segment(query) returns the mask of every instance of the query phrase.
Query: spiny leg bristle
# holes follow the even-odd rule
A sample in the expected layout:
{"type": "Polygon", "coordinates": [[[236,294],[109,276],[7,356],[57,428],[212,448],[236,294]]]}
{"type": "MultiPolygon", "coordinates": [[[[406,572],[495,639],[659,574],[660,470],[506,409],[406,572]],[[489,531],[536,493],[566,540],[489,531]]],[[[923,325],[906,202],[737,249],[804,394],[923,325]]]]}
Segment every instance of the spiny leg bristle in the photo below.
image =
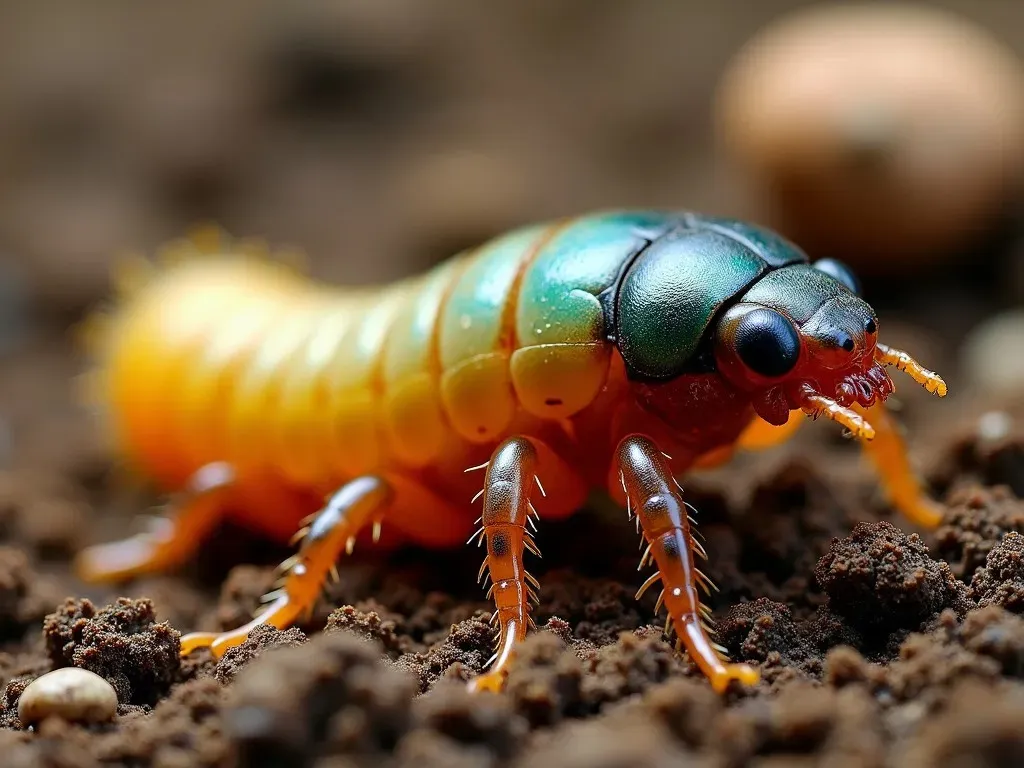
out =
{"type": "Polygon", "coordinates": [[[661,576],[660,571],[657,571],[645,580],[645,581],[635,594],[634,599],[638,600],[642,598],[642,597],[648,589],[660,580],[661,576]]]}
{"type": "Polygon", "coordinates": [[[286,590],[283,588],[278,588],[262,595],[258,601],[262,604],[273,602],[286,594],[286,590]]]}
{"type": "Polygon", "coordinates": [[[643,569],[652,559],[652,545],[648,542],[641,557],[641,559],[637,569],[638,571],[643,569]]]}
{"type": "Polygon", "coordinates": [[[527,533],[524,536],[524,546],[530,553],[539,558],[542,558],[542,555],[532,536],[527,533]]]}

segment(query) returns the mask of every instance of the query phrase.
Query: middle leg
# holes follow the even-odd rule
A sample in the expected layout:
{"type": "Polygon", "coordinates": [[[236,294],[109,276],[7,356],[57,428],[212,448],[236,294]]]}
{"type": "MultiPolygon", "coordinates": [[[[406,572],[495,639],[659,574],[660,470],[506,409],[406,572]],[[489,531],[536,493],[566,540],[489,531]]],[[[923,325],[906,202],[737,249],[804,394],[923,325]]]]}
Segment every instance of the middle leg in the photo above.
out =
{"type": "Polygon", "coordinates": [[[695,566],[695,555],[705,555],[702,546],[694,537],[686,507],[663,454],[650,439],[639,435],[631,435],[622,440],[617,451],[617,461],[619,476],[631,513],[635,514],[647,544],[640,566],[652,559],[658,570],[642,587],[638,595],[660,579],[663,589],[658,603],[668,609],[668,619],[691,658],[708,678],[716,692],[724,692],[733,679],[747,685],[757,684],[759,673],[749,665],[728,663],[724,655],[725,649],[713,642],[710,636],[710,611],[701,601],[698,589],[710,587],[709,579],[695,566]]]}

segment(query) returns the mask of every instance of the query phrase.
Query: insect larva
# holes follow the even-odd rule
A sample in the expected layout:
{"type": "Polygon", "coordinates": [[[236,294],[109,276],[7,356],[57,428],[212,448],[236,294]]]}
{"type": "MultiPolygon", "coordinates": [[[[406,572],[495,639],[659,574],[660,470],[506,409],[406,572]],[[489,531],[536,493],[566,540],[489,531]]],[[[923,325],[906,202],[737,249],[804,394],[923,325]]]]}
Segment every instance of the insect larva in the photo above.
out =
{"type": "Polygon", "coordinates": [[[771,232],[744,223],[686,213],[624,212],[600,214],[518,229],[415,278],[377,289],[346,291],[310,282],[282,264],[241,254],[227,242],[179,246],[174,266],[135,271],[122,282],[129,293],[111,313],[98,336],[97,391],[118,450],[138,471],[178,494],[166,530],[84,550],[77,565],[88,580],[120,579],[177,564],[189,556],[228,511],[283,542],[295,535],[298,552],[280,567],[280,580],[254,623],[220,635],[197,633],[183,638],[183,651],[210,644],[216,654],[241,641],[257,622],[286,627],[310,611],[338,558],[364,531],[404,538],[432,547],[462,546],[478,521],[490,599],[496,604],[497,652],[491,669],[472,682],[475,689],[500,688],[519,643],[533,623],[530,613],[540,584],[524,569],[524,553],[538,554],[535,519],[565,516],[577,509],[589,488],[604,488],[636,518],[645,546],[644,562],[653,562],[663,589],[659,599],[680,642],[718,691],[734,680],[753,685],[759,675],[749,665],[729,663],[710,637],[710,609],[700,597],[714,586],[694,562],[706,555],[676,476],[692,467],[721,461],[739,447],[772,445],[792,433],[791,411],[827,416],[865,441],[896,506],[918,523],[935,526],[939,516],[910,471],[902,441],[881,405],[893,388],[884,366],[895,366],[941,397],[946,385],[904,353],[877,343],[878,321],[847,268],[829,259],[811,264],[799,249],[771,232]]]}

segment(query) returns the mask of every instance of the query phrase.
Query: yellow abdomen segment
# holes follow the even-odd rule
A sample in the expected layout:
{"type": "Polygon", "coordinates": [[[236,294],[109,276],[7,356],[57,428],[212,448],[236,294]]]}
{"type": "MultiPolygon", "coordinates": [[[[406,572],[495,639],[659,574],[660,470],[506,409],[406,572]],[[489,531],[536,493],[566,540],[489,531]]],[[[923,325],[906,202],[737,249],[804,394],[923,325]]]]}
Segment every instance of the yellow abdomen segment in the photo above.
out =
{"type": "MultiPolygon", "coordinates": [[[[545,249],[566,230],[566,223],[524,227],[419,276],[384,288],[344,290],[318,285],[280,264],[250,258],[204,256],[160,270],[120,307],[102,344],[99,377],[116,444],[128,460],[169,487],[178,486],[206,462],[227,461],[241,474],[276,475],[303,487],[327,491],[348,478],[373,471],[413,471],[447,464],[455,453],[503,439],[521,414],[561,421],[582,410],[597,395],[607,375],[611,351],[593,318],[582,323],[594,332],[520,340],[516,328],[522,290],[536,261],[544,262],[545,249]]],[[[593,312],[597,300],[568,290],[564,302],[593,312]]]]}

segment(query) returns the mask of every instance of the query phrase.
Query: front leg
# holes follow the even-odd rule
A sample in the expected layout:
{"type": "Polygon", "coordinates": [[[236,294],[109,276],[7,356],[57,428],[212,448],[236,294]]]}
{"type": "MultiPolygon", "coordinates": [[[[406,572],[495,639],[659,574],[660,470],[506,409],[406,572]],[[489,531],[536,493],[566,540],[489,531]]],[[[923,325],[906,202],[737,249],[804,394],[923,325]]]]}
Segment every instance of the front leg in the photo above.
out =
{"type": "Polygon", "coordinates": [[[869,410],[857,404],[851,407],[866,417],[874,429],[874,439],[861,442],[864,452],[875,468],[891,504],[912,522],[929,529],[935,528],[942,522],[943,509],[926,494],[910,463],[907,448],[898,423],[883,404],[879,403],[869,410]]]}
{"type": "Polygon", "coordinates": [[[487,573],[492,583],[487,595],[493,598],[496,608],[491,622],[498,624],[497,650],[490,662],[490,669],[470,682],[470,690],[500,690],[504,685],[516,646],[525,639],[528,628],[534,626],[530,611],[537,597],[534,587],[540,586],[524,568],[524,550],[540,554],[526,525],[533,527],[537,513],[530,500],[534,489],[542,489],[536,474],[537,453],[532,443],[524,437],[512,437],[499,444],[487,466],[483,491],[483,513],[479,520],[481,527],[471,539],[486,540],[487,555],[480,569],[480,579],[487,573]]]}
{"type": "Polygon", "coordinates": [[[642,587],[640,593],[660,579],[663,587],[659,603],[667,608],[671,625],[691,658],[708,678],[716,692],[724,692],[732,679],[747,685],[757,684],[759,673],[749,665],[727,663],[723,648],[710,639],[710,610],[701,602],[698,588],[707,589],[711,582],[695,565],[694,554],[705,556],[703,548],[694,538],[685,504],[663,455],[649,438],[632,434],[621,442],[616,453],[619,476],[631,513],[636,515],[647,544],[640,566],[652,559],[658,570],[642,587]]]}
{"type": "MultiPolygon", "coordinates": [[[[909,460],[907,447],[898,422],[883,403],[877,403],[869,409],[855,403],[849,409],[861,416],[871,427],[871,439],[861,439],[862,450],[871,463],[882,484],[889,502],[910,521],[925,528],[932,529],[940,525],[943,514],[942,507],[927,495],[909,460]]],[[[774,426],[755,418],[739,439],[739,446],[745,450],[768,448],[783,442],[795,432],[802,420],[791,416],[786,425],[779,427],[774,426]]]]}

